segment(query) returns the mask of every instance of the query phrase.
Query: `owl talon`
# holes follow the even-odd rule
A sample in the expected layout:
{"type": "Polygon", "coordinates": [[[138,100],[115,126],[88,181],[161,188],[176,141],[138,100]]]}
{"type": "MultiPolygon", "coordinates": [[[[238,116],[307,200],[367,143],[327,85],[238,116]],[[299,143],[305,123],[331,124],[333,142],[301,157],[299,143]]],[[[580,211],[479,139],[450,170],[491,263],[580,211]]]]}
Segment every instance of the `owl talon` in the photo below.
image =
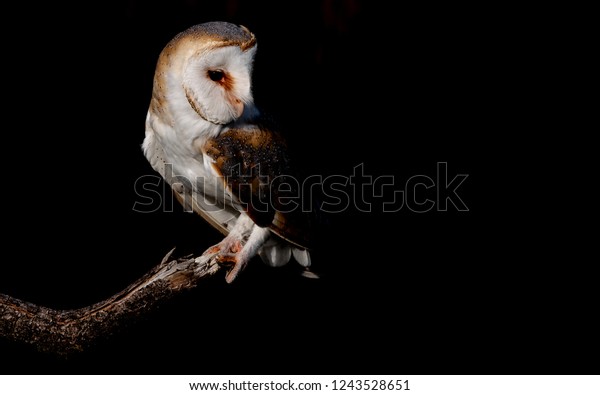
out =
{"type": "Polygon", "coordinates": [[[226,238],[221,242],[207,249],[205,254],[210,254],[218,265],[229,269],[226,276],[226,282],[231,283],[243,269],[246,265],[246,261],[242,256],[243,243],[239,239],[226,238]]]}
{"type": "Polygon", "coordinates": [[[236,254],[230,253],[218,253],[215,258],[216,261],[219,265],[228,267],[233,265],[237,263],[236,254]]]}
{"type": "Polygon", "coordinates": [[[229,283],[233,282],[233,281],[243,269],[246,265],[245,261],[239,254],[229,253],[221,253],[216,255],[215,259],[218,264],[229,269],[226,276],[226,282],[229,283]]]}
{"type": "Polygon", "coordinates": [[[244,261],[240,259],[241,260],[236,260],[234,266],[230,269],[226,275],[225,279],[227,283],[232,283],[238,275],[246,265],[244,261]]]}

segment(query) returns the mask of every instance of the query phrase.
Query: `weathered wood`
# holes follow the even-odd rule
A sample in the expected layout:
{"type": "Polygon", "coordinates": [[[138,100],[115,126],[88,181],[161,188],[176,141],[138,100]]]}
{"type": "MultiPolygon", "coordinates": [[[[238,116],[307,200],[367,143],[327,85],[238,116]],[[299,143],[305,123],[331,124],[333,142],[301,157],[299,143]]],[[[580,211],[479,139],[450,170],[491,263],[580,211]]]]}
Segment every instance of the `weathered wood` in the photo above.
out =
{"type": "Polygon", "coordinates": [[[220,269],[214,258],[215,254],[204,253],[201,257],[169,260],[174,250],[171,250],[155,268],[121,292],[99,303],[83,308],[71,310],[55,310],[17,299],[0,293],[0,337],[15,341],[32,345],[40,351],[58,354],[63,356],[84,350],[100,338],[107,337],[126,324],[133,322],[136,318],[146,314],[162,303],[183,291],[196,287],[200,280],[213,275],[220,269]]]}

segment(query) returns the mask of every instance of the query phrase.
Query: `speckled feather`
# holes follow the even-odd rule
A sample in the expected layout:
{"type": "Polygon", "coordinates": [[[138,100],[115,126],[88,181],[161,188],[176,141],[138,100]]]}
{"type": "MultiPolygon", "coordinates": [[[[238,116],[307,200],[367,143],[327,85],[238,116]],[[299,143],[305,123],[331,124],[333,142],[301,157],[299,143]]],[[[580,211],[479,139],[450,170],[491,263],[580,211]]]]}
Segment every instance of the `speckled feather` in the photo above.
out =
{"type": "Polygon", "coordinates": [[[213,168],[222,179],[225,187],[242,205],[254,222],[261,227],[267,226],[279,236],[302,248],[310,248],[310,217],[308,213],[302,213],[302,202],[298,187],[299,183],[294,174],[285,141],[281,135],[262,126],[249,125],[243,129],[232,128],[207,141],[204,153],[213,160],[213,168]]]}

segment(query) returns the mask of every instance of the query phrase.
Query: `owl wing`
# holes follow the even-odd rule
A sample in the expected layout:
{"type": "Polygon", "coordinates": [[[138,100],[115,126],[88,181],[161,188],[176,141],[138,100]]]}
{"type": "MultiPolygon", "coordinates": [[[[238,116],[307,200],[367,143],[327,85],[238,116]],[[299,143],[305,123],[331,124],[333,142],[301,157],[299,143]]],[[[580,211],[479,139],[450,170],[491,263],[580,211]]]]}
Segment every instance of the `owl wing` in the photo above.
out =
{"type": "Polygon", "coordinates": [[[312,224],[310,215],[303,210],[300,181],[294,176],[285,141],[279,134],[262,125],[245,125],[240,127],[228,129],[217,137],[208,140],[203,148],[203,153],[210,161],[210,166],[220,178],[226,191],[232,196],[234,202],[259,226],[269,228],[274,234],[300,248],[309,249],[311,245],[310,237],[312,224]]]}
{"type": "Polygon", "coordinates": [[[231,205],[216,201],[215,196],[204,195],[201,197],[193,193],[193,187],[181,183],[182,179],[173,174],[172,170],[168,172],[167,165],[168,161],[162,147],[155,138],[151,128],[152,127],[148,127],[146,137],[144,141],[144,152],[152,167],[158,172],[171,188],[173,194],[186,211],[192,211],[199,215],[215,228],[225,235],[229,234],[229,229],[234,225],[240,213],[231,205]]]}

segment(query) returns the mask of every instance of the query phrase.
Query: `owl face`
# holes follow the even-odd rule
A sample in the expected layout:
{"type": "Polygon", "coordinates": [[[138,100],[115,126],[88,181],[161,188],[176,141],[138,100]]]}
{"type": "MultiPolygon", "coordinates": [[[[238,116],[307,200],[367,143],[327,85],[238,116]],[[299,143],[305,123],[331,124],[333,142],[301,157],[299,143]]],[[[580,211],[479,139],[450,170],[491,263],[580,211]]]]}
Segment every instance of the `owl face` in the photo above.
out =
{"type": "Polygon", "coordinates": [[[191,58],[184,71],[183,80],[183,87],[188,103],[198,115],[207,121],[216,124],[227,124],[237,119],[243,114],[245,107],[254,104],[251,89],[251,79],[252,67],[256,46],[244,50],[240,46],[233,45],[209,49],[191,58]]]}
{"type": "Polygon", "coordinates": [[[168,43],[160,54],[156,67],[150,107],[147,122],[154,131],[156,137],[164,141],[170,140],[173,146],[178,146],[182,152],[187,150],[196,151],[189,143],[201,144],[207,139],[218,135],[226,125],[240,119],[249,120],[259,114],[254,104],[251,89],[251,75],[256,46],[255,36],[245,27],[225,22],[209,22],[193,26],[177,35],[168,43]]]}

